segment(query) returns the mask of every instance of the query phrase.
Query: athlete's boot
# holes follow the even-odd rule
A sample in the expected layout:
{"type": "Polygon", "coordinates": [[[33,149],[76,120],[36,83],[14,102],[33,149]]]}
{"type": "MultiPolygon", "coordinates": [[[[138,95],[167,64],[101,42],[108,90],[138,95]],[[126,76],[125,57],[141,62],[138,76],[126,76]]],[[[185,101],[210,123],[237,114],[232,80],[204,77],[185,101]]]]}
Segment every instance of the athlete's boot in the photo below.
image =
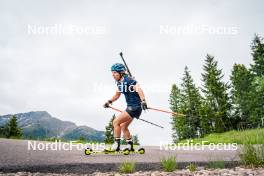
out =
{"type": "Polygon", "coordinates": [[[131,151],[135,151],[134,148],[132,138],[126,140],[127,144],[126,148],[127,148],[131,151]]]}
{"type": "Polygon", "coordinates": [[[120,151],[120,138],[115,138],[115,141],[113,145],[112,145],[110,150],[113,151],[120,151]]]}

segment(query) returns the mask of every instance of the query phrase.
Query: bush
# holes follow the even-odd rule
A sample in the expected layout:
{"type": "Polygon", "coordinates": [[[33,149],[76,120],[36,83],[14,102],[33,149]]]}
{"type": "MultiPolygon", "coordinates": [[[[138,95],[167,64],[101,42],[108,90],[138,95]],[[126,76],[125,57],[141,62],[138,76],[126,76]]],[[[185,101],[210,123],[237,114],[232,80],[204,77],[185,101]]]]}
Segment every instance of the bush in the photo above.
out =
{"type": "Polygon", "coordinates": [[[190,163],[187,167],[188,170],[192,172],[195,172],[197,170],[197,166],[193,163],[190,163]]]}
{"type": "Polygon", "coordinates": [[[263,166],[264,164],[264,145],[256,145],[254,148],[254,145],[249,144],[245,144],[242,149],[242,151],[239,156],[243,164],[247,166],[254,167],[263,166]]]}
{"type": "Polygon", "coordinates": [[[169,172],[174,172],[172,171],[176,170],[177,167],[176,158],[174,155],[173,157],[167,158],[162,159],[161,162],[162,167],[164,171],[169,172]]]}
{"type": "Polygon", "coordinates": [[[119,172],[124,173],[133,173],[135,170],[135,163],[133,162],[126,162],[128,161],[124,162],[119,166],[119,172]]]}

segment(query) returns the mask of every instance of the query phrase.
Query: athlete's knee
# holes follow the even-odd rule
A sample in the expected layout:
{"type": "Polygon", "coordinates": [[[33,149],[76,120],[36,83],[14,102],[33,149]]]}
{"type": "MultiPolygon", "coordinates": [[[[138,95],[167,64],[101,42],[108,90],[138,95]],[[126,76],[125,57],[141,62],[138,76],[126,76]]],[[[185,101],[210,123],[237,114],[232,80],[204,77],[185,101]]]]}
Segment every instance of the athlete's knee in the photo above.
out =
{"type": "Polygon", "coordinates": [[[128,131],[128,126],[126,125],[121,125],[121,130],[124,132],[128,131]]]}
{"type": "Polygon", "coordinates": [[[114,118],[113,123],[114,128],[115,126],[119,126],[120,124],[118,120],[116,118],[115,120],[114,118]]]}
{"type": "Polygon", "coordinates": [[[124,132],[128,131],[128,128],[126,127],[121,127],[121,130],[124,132]]]}
{"type": "Polygon", "coordinates": [[[112,125],[115,126],[116,126],[117,122],[116,124],[116,120],[113,120],[112,125]]]}

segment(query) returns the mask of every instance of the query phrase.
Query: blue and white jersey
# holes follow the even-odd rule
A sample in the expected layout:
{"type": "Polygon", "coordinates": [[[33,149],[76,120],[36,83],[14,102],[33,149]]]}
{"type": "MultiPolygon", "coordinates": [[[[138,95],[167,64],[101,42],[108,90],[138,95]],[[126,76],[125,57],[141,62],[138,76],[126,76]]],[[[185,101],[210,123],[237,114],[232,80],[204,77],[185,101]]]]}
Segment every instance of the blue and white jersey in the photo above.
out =
{"type": "Polygon", "coordinates": [[[141,105],[141,100],[138,94],[134,89],[133,86],[135,86],[137,83],[137,81],[130,77],[126,75],[125,75],[123,80],[117,82],[118,91],[124,94],[127,104],[127,106],[136,107],[142,106],[141,105]]]}

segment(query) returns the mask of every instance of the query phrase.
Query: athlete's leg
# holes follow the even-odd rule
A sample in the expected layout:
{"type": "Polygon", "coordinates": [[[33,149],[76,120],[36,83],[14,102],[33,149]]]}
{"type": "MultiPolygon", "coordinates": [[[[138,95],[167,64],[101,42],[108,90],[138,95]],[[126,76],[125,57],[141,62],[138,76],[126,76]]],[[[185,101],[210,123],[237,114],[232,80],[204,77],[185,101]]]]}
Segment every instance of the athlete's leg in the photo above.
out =
{"type": "Polygon", "coordinates": [[[125,122],[120,125],[121,127],[121,129],[123,133],[123,137],[126,139],[130,139],[131,138],[131,134],[128,128],[128,127],[131,123],[133,120],[133,118],[129,118],[131,119],[125,122]]]}
{"type": "Polygon", "coordinates": [[[134,151],[133,140],[132,142],[132,137],[128,128],[128,127],[133,120],[133,118],[127,113],[130,118],[129,120],[125,122],[120,125],[121,127],[122,133],[123,131],[123,136],[126,140],[127,145],[126,149],[127,147],[130,151],[134,151]]]}
{"type": "Polygon", "coordinates": [[[121,124],[126,122],[131,121],[132,118],[131,118],[127,112],[124,111],[122,112],[115,118],[113,122],[114,132],[114,137],[116,138],[120,138],[121,134],[121,124]]]}
{"type": "Polygon", "coordinates": [[[120,149],[120,140],[121,132],[121,128],[120,124],[121,124],[127,121],[131,118],[127,113],[128,112],[122,112],[114,119],[113,123],[114,131],[114,135],[115,141],[111,148],[111,150],[119,151],[120,149]]]}
{"type": "Polygon", "coordinates": [[[123,134],[123,136],[126,140],[127,145],[126,149],[127,147],[130,151],[134,151],[134,149],[132,137],[128,128],[129,124],[133,121],[133,118],[130,119],[132,120],[123,123],[122,122],[121,127],[123,134]]]}

